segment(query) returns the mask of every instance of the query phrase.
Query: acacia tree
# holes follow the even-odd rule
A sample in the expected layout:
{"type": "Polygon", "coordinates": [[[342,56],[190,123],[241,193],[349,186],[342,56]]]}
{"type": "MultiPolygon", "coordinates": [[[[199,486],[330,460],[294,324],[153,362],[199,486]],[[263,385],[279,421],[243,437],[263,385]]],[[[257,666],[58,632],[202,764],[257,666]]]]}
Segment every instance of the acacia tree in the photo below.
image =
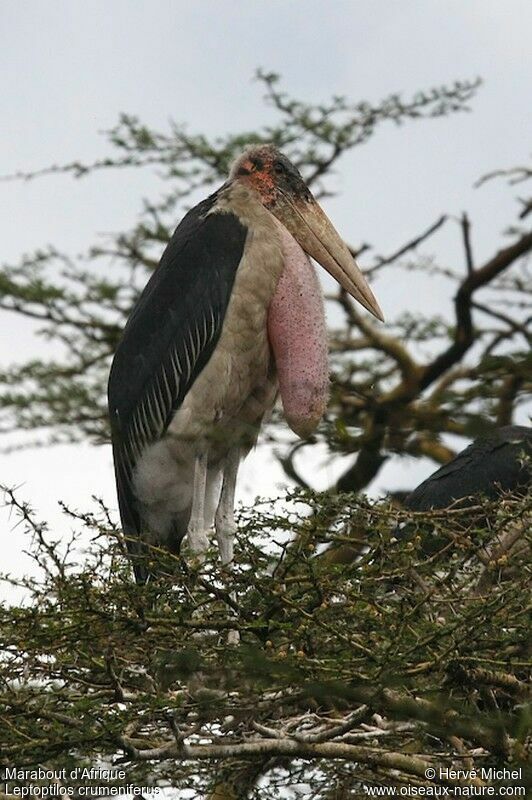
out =
{"type": "MultiPolygon", "coordinates": [[[[3,767],[44,764],[58,770],[114,760],[127,766],[127,779],[113,778],[117,785],[163,783],[221,800],[265,792],[306,784],[307,798],[355,798],[370,781],[431,784],[424,773],[434,765],[494,765],[523,761],[526,723],[526,548],[511,546],[526,539],[531,499],[506,498],[493,518],[490,545],[481,522],[489,509],[422,516],[443,534],[445,553],[425,559],[419,541],[396,543],[390,533],[398,516],[390,506],[331,492],[320,495],[307,491],[298,464],[298,450],[324,440],[332,453],[354,454],[336,489],[358,492],[368,486],[390,454],[427,455],[440,464],[453,455],[441,435],[450,432],[467,437],[490,425],[508,423],[531,389],[529,311],[526,260],[532,246],[532,233],[523,228],[532,203],[524,198],[505,245],[482,264],[473,261],[470,220],[464,214],[457,230],[464,244],[464,267],[441,266],[419,253],[433,234],[452,219],[443,216],[388,255],[375,254],[370,245],[352,243],[373,276],[390,268],[445,275],[456,287],[448,318],[400,314],[383,328],[365,319],[342,291],[328,299],[341,310],[343,323],[331,333],[332,395],[328,415],[314,441],[285,446],[279,457],[288,476],[302,487],[279,516],[267,504],[242,512],[235,572],[223,576],[212,558],[200,573],[183,559],[154,551],[165,579],[143,589],[132,585],[119,531],[105,509],[99,514],[70,514],[95,537],[83,564],[72,546],[65,549],[14,493],[7,495],[34,540],[33,554],[42,571],[39,579],[21,581],[34,603],[0,612],[0,646],[3,650],[0,701],[3,767]],[[319,556],[324,544],[348,545],[345,563],[319,556]],[[227,649],[223,632],[238,627],[242,646],[227,649]]],[[[279,122],[261,130],[211,140],[175,125],[164,135],[125,115],[108,135],[114,154],[95,164],[74,163],[43,170],[85,176],[103,169],[156,168],[168,182],[162,198],[144,205],[140,223],[75,259],[55,248],[41,251],[0,272],[0,308],[39,320],[43,334],[63,344],[63,355],[54,361],[39,359],[0,372],[3,430],[34,430],[48,441],[108,441],[105,389],[109,362],[130,310],[183,209],[225,179],[231,159],[249,142],[272,141],[290,155],[317,196],[328,194],[331,171],[354,147],[367,143],[378,127],[464,111],[479,85],[477,80],[436,88],[407,99],[395,94],[375,104],[336,97],[320,106],[295,100],[280,91],[277,75],[258,74],[279,122]]],[[[520,168],[508,174],[511,181],[530,178],[530,169],[520,168]]],[[[269,436],[278,437],[274,418],[269,436]]]]}
{"type": "Polygon", "coordinates": [[[436,528],[446,544],[428,560],[418,538],[406,543],[389,538],[398,513],[385,504],[372,505],[349,494],[339,497],[299,493],[276,515],[268,501],[242,513],[235,567],[231,576],[223,576],[212,554],[200,569],[169,553],[151,552],[161,579],[143,587],[135,586],[127,569],[122,539],[103,508],[99,514],[69,514],[93,533],[93,543],[80,564],[74,541],[66,549],[12,492],[9,500],[33,538],[32,550],[43,576],[19,581],[32,602],[0,609],[0,766],[4,768],[4,792],[13,800],[17,786],[49,786],[52,781],[31,772],[39,767],[52,771],[56,784],[79,798],[88,786],[117,791],[119,787],[173,787],[179,798],[312,798],[326,800],[367,796],[368,787],[458,787],[470,793],[502,784],[492,771],[505,766],[524,770],[510,785],[524,787],[529,723],[529,586],[532,498],[508,499],[495,505],[421,515],[436,528]],[[343,543],[355,548],[359,540],[353,530],[364,530],[365,553],[353,564],[335,564],[314,554],[319,546],[343,543]],[[240,630],[240,646],[226,645],[227,630],[240,630]],[[478,523],[488,513],[493,523],[489,533],[478,523]],[[282,545],[282,532],[291,534],[297,544],[282,545]],[[109,772],[82,773],[95,766],[109,772]],[[459,774],[439,773],[444,769],[462,770],[459,774]]]}
{"type": "MultiPolygon", "coordinates": [[[[103,443],[109,438],[104,389],[111,357],[132,306],[185,207],[225,179],[232,158],[250,141],[273,141],[293,159],[318,197],[327,194],[331,171],[353,148],[366,144],[379,126],[447,115],[465,110],[480,82],[472,81],[436,88],[407,99],[394,94],[375,104],[336,97],[320,106],[293,100],[280,91],[276,75],[259,73],[268,101],[278,116],[278,123],[256,132],[234,133],[213,141],[175,124],[166,135],[152,130],[125,114],[107,136],[116,153],[91,165],[77,163],[53,167],[42,172],[65,172],[80,177],[105,169],[157,168],[170,187],[157,201],[145,202],[141,219],[133,228],[94,246],[83,259],[74,259],[57,248],[42,250],[14,265],[4,265],[0,277],[0,308],[40,321],[42,335],[61,342],[64,355],[57,360],[35,359],[0,372],[0,405],[3,411],[2,430],[39,430],[55,442],[84,438],[103,443]]],[[[532,234],[518,222],[512,225],[510,242],[480,266],[473,262],[469,220],[464,214],[460,230],[464,241],[465,265],[441,266],[419,253],[421,246],[450,219],[445,216],[388,255],[375,255],[368,244],[359,245],[371,276],[391,268],[442,274],[456,283],[455,310],[449,300],[448,316],[430,317],[401,313],[383,328],[368,321],[342,292],[331,300],[341,307],[345,323],[332,334],[332,401],[328,418],[318,434],[334,451],[357,454],[338,487],[354,491],[367,487],[389,454],[427,455],[441,463],[453,455],[440,439],[444,431],[469,436],[487,424],[508,422],[530,387],[530,337],[526,304],[525,257],[530,250],[532,234]]],[[[289,477],[297,479],[293,448],[281,457],[289,477]]]]}

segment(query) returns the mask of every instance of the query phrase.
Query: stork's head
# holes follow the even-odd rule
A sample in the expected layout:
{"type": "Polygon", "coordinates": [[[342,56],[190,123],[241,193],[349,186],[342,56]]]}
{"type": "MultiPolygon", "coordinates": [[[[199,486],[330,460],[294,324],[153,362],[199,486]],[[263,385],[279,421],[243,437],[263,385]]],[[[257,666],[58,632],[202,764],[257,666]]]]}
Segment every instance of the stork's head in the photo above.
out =
{"type": "Polygon", "coordinates": [[[338,282],[342,287],[378,319],[383,320],[382,312],[366,280],[342,239],[315,199],[296,167],[275,146],[267,144],[249,147],[235,162],[230,173],[230,180],[242,182],[257,192],[263,205],[282,223],[307,254],[323,266],[338,282]]]}

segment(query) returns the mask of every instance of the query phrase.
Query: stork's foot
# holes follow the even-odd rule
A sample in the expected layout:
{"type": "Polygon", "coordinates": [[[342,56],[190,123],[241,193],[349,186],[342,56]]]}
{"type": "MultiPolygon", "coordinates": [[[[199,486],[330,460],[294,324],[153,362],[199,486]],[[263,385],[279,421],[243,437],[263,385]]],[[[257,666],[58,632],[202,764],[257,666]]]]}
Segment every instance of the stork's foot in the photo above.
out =
{"type": "Polygon", "coordinates": [[[210,544],[208,532],[201,528],[197,528],[189,526],[187,533],[187,540],[190,553],[201,560],[203,560],[204,554],[208,549],[210,544]]]}
{"type": "Polygon", "coordinates": [[[201,558],[209,547],[209,535],[205,528],[205,500],[207,467],[208,459],[206,453],[201,453],[196,457],[194,473],[193,493],[191,513],[187,533],[187,537],[189,548],[192,554],[201,558]]]}
{"type": "Polygon", "coordinates": [[[215,526],[216,536],[219,548],[221,564],[228,565],[233,561],[234,553],[234,542],[237,528],[232,511],[226,514],[219,508],[216,515],[215,522],[215,526]]]}
{"type": "Polygon", "coordinates": [[[227,636],[227,645],[238,645],[240,642],[240,634],[238,630],[233,629],[228,631],[227,636]]]}
{"type": "MultiPolygon", "coordinates": [[[[225,569],[228,578],[231,572],[234,555],[234,542],[237,528],[234,516],[234,503],[237,472],[240,459],[239,447],[235,447],[228,453],[224,467],[224,474],[221,494],[215,517],[215,529],[220,555],[220,562],[225,569]]],[[[227,644],[236,645],[240,642],[239,630],[230,629],[227,634],[227,644]]],[[[229,596],[236,603],[236,592],[232,591],[229,596]]]]}
{"type": "MultiPolygon", "coordinates": [[[[220,559],[223,566],[230,574],[234,553],[234,543],[237,527],[234,518],[232,507],[229,513],[225,513],[219,508],[215,518],[215,525],[216,535],[220,553],[220,559]]],[[[227,645],[238,645],[240,641],[240,635],[238,630],[230,629],[227,634],[227,645]]],[[[236,592],[230,592],[231,599],[236,602],[236,592]]]]}
{"type": "Polygon", "coordinates": [[[215,525],[216,535],[219,546],[221,563],[226,566],[233,561],[234,553],[234,542],[237,529],[234,516],[234,509],[236,480],[240,458],[240,451],[238,447],[233,447],[228,455],[224,467],[224,474],[221,494],[215,516],[215,525]]]}

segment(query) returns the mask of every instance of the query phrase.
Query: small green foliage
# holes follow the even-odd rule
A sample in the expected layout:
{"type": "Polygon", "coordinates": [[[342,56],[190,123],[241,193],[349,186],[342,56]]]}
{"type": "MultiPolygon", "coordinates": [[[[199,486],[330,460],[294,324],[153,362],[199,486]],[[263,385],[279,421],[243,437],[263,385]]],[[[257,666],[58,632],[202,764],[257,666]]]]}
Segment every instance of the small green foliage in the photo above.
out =
{"type": "MultiPolygon", "coordinates": [[[[81,554],[79,532],[62,544],[10,491],[7,498],[33,537],[31,551],[40,575],[11,582],[26,592],[22,605],[0,607],[0,766],[40,765],[68,769],[110,762],[126,766],[128,782],[185,789],[199,797],[216,784],[211,800],[249,796],[296,798],[298,784],[311,786],[315,800],[363,796],[361,782],[422,783],[426,766],[522,764],[528,732],[530,499],[509,498],[491,507],[416,515],[400,541],[394,534],[400,514],[389,505],[346,494],[296,491],[274,505],[268,500],[241,512],[236,562],[231,573],[220,569],[214,551],[202,567],[154,548],[148,558],[160,578],[141,588],[133,584],[125,544],[105,509],[82,514],[65,511],[92,540],[81,554]],[[227,646],[228,631],[239,630],[240,646],[227,646]],[[503,547],[519,524],[515,548],[503,547]]],[[[112,154],[90,165],[77,162],[15,177],[28,179],[55,171],[83,178],[104,169],[155,169],[164,183],[160,197],[143,202],[141,216],[131,229],[102,239],[78,259],[50,246],[0,269],[0,308],[37,322],[38,332],[62,354],[2,367],[0,374],[0,431],[36,430],[42,441],[109,440],[105,392],[110,361],[132,307],[178,221],[188,207],[225,180],[233,158],[250,142],[274,142],[295,162],[319,199],[331,194],[332,173],[353,148],[366,144],[383,123],[399,124],[466,111],[479,86],[478,79],[439,87],[405,98],[395,93],[375,103],[336,96],[326,103],[306,103],[282,91],[278,74],[258,72],[273,121],[259,130],[234,132],[212,140],[175,122],[162,134],[126,113],[107,134],[112,154]]],[[[383,326],[372,325],[341,291],[328,299],[342,315],[337,330],[331,331],[331,399],[327,418],[312,441],[278,445],[278,456],[290,480],[306,485],[296,466],[301,449],[322,441],[330,453],[352,454],[352,461],[337,486],[356,492],[368,486],[390,456],[427,456],[439,464],[453,457],[441,434],[474,437],[493,424],[509,424],[530,395],[532,369],[527,264],[532,238],[523,226],[531,201],[520,199],[519,220],[507,232],[510,242],[481,265],[473,264],[468,216],[459,219],[465,264],[441,263],[423,250],[430,238],[455,219],[444,215],[422,231],[385,256],[364,243],[352,248],[372,278],[409,272],[409,281],[443,277],[450,285],[448,301],[436,317],[399,312],[383,326]]],[[[487,176],[504,175],[521,184],[532,176],[530,168],[519,167],[487,176]]],[[[281,437],[276,413],[267,434],[272,442],[281,437]]]]}
{"type": "MultiPolygon", "coordinates": [[[[29,598],[20,606],[3,606],[0,612],[0,705],[3,766],[45,764],[51,768],[117,760],[126,767],[129,783],[195,787],[200,798],[212,777],[209,761],[233,763],[231,746],[266,743],[275,762],[275,740],[299,745],[306,764],[302,774],[316,783],[316,798],[326,798],[330,780],[340,781],[370,779],[377,759],[383,781],[416,774],[416,754],[431,764],[452,764],[462,749],[485,764],[521,763],[525,755],[527,681],[530,667],[528,594],[532,498],[506,498],[496,505],[480,502],[476,509],[415,514],[415,534],[403,540],[394,535],[398,522],[407,518],[388,504],[342,495],[296,491],[273,505],[265,502],[241,511],[236,561],[232,573],[222,572],[213,551],[200,568],[156,548],[149,557],[160,578],[140,588],[132,580],[120,534],[109,525],[107,513],[69,514],[92,533],[81,561],[73,543],[67,552],[11,491],[9,500],[33,538],[33,552],[41,577],[19,581],[29,598]],[[303,750],[320,731],[316,741],[339,745],[338,753],[324,762],[322,751],[303,750]],[[522,524],[519,547],[500,551],[509,527],[522,524]],[[439,550],[427,558],[423,531],[442,540],[439,550]],[[227,631],[238,628],[240,645],[226,645],[227,631]],[[494,522],[488,531],[482,523],[488,514],[494,522]],[[363,750],[343,751],[346,744],[363,750]],[[200,756],[211,748],[208,762],[200,756]]],[[[274,784],[281,774],[289,787],[303,768],[297,758],[270,773],[274,784]]]]}

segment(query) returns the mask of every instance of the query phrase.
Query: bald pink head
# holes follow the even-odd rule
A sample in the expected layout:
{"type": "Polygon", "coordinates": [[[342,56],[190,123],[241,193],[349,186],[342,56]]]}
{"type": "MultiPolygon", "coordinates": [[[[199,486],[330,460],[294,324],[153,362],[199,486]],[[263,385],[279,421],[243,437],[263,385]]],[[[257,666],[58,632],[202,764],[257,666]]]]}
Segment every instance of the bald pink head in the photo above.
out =
{"type": "Polygon", "coordinates": [[[377,318],[383,320],[382,312],[367,282],[338,233],[313,196],[296,167],[277,148],[270,144],[251,146],[237,159],[230,173],[230,180],[240,182],[255,191],[264,205],[297,241],[304,251],[324,267],[340,284],[350,294],[377,318]]]}

